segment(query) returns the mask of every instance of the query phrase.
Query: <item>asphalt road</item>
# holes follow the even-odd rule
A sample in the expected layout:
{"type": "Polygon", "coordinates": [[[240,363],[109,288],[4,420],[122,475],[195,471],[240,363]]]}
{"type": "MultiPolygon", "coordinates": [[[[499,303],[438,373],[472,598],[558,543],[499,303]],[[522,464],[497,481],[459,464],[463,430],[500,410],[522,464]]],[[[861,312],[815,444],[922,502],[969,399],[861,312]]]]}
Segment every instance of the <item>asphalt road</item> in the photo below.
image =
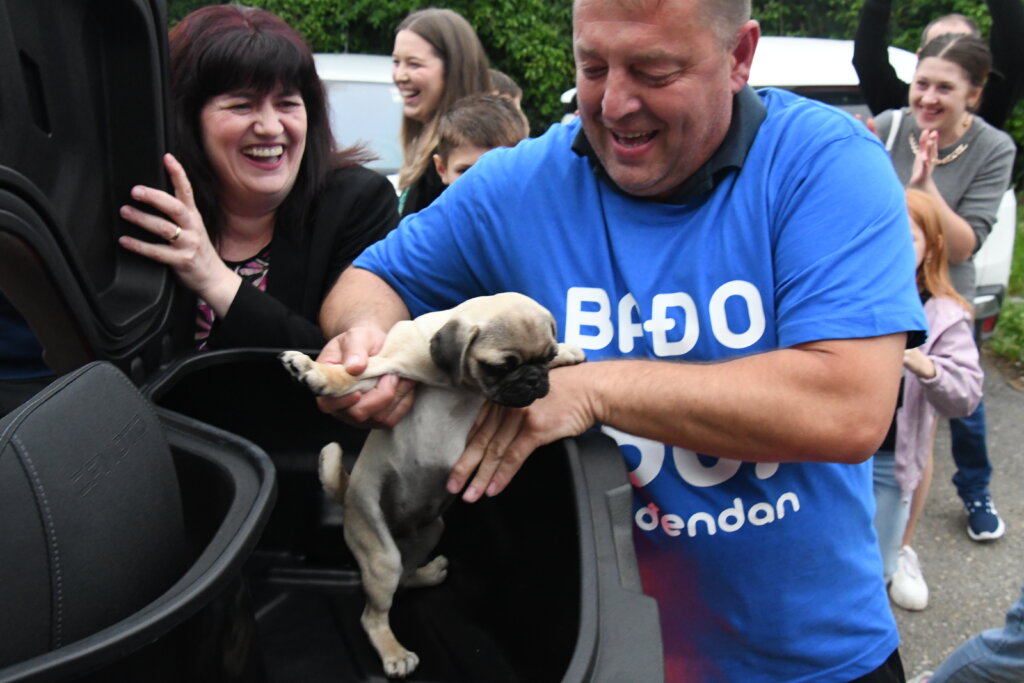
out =
{"type": "Polygon", "coordinates": [[[986,376],[984,385],[988,430],[988,447],[994,470],[991,488],[994,504],[1008,527],[1002,539],[982,544],[970,540],[966,533],[966,514],[950,480],[955,470],[950,454],[948,425],[940,422],[935,453],[935,476],[924,514],[915,532],[914,542],[930,592],[929,606],[921,612],[907,612],[893,605],[901,636],[901,654],[908,679],[925,670],[933,670],[959,645],[979,631],[1003,626],[1006,610],[1016,601],[1024,584],[1024,433],[1024,394],[1011,386],[991,362],[983,359],[986,376]]]}

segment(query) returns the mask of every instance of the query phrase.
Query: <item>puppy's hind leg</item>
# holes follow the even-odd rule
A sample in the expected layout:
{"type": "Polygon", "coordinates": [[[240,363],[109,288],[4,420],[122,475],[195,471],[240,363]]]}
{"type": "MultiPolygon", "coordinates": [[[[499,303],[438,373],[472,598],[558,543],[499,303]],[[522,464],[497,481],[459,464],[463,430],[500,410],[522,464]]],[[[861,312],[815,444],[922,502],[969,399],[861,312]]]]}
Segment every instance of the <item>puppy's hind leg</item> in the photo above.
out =
{"type": "Polygon", "coordinates": [[[406,568],[401,583],[404,587],[426,587],[438,585],[446,579],[449,563],[448,559],[444,555],[439,555],[429,562],[422,564],[437,545],[443,532],[444,526],[442,518],[437,518],[417,532],[416,536],[400,543],[404,564],[406,568]]]}
{"type": "Polygon", "coordinates": [[[419,662],[418,656],[401,645],[392,631],[389,621],[389,612],[402,575],[402,560],[400,551],[389,535],[381,536],[357,513],[347,510],[345,533],[348,544],[359,564],[367,601],[360,621],[371,642],[381,658],[385,674],[389,677],[405,677],[415,670],[419,662]]]}

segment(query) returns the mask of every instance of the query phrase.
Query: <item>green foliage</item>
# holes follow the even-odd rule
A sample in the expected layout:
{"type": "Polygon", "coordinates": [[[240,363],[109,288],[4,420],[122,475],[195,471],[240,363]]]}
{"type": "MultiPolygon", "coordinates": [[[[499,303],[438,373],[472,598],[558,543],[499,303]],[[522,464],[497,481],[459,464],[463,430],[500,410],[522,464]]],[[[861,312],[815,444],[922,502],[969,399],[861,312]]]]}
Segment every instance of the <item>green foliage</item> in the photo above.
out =
{"type": "Polygon", "coordinates": [[[762,33],[766,35],[819,37],[834,38],[851,38],[856,25],[861,3],[851,3],[847,0],[754,0],[753,5],[753,15],[761,25],[762,33]]]}
{"type": "Polygon", "coordinates": [[[994,333],[987,343],[988,348],[995,353],[1018,363],[1024,363],[1024,299],[1020,298],[1024,295],[1024,224],[1021,219],[1024,214],[1024,194],[1018,192],[1018,218],[1010,278],[1008,288],[1008,297],[1004,304],[994,333]]]}
{"type": "Polygon", "coordinates": [[[1011,265],[1011,272],[1008,287],[1008,295],[1018,297],[1024,297],[1024,193],[1018,191],[1018,207],[1016,232],[1013,255],[1011,265]]]}
{"type": "MultiPolygon", "coordinates": [[[[534,134],[538,134],[562,116],[559,94],[573,85],[575,76],[571,51],[571,0],[450,0],[446,2],[433,2],[422,0],[350,0],[344,3],[333,0],[248,0],[247,4],[261,7],[279,15],[303,34],[315,52],[348,52],[378,54],[391,54],[395,28],[407,14],[416,9],[433,6],[444,6],[459,12],[475,27],[493,66],[505,72],[517,82],[524,91],[523,108],[531,122],[534,134]]],[[[208,3],[194,0],[168,0],[169,16],[172,24],[191,10],[208,3]]]]}
{"type": "Polygon", "coordinates": [[[1006,301],[1002,310],[994,333],[988,342],[988,346],[993,352],[1018,363],[1024,363],[1024,300],[1018,299],[1011,299],[1006,301]]]}

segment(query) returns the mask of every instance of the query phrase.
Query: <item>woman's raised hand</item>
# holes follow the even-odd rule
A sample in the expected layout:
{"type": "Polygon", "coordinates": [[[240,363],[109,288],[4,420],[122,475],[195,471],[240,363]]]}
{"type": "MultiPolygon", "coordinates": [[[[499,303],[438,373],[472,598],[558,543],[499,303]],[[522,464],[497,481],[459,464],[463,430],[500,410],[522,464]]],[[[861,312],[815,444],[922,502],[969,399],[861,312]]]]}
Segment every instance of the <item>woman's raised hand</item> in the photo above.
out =
{"type": "Polygon", "coordinates": [[[164,191],[140,185],[131,188],[131,198],[150,206],[162,215],[153,214],[124,204],[119,211],[122,218],[161,238],[162,242],[150,242],[127,236],[119,237],[119,244],[132,252],[170,266],[185,285],[204,299],[218,315],[225,315],[242,279],[225,265],[211,241],[201,216],[196,206],[192,187],[183,167],[171,154],[165,154],[164,163],[174,188],[173,196],[164,191]]]}

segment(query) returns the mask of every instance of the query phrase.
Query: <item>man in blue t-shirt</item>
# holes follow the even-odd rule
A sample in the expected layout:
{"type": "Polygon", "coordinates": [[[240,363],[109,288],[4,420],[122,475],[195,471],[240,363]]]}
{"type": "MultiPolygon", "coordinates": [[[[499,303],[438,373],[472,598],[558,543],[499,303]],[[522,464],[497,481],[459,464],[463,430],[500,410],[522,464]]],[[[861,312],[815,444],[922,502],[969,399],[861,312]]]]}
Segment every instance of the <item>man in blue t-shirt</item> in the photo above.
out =
{"type": "MultiPolygon", "coordinates": [[[[669,681],[903,681],[896,628],[885,593],[874,531],[869,458],[885,434],[894,413],[907,334],[927,327],[914,282],[914,259],[903,193],[882,146],[859,122],[832,108],[780,91],[753,92],[746,84],[760,31],[745,0],[575,0],[573,29],[580,119],[512,148],[489,152],[440,198],[365,252],[338,280],[320,314],[330,341],[319,357],[360,373],[395,321],[452,306],[469,297],[511,290],[529,294],[553,312],[564,340],[585,348],[589,363],[552,371],[550,394],[524,410],[487,406],[448,484],[468,501],[498,494],[536,447],[598,426],[619,443],[634,486],[634,536],[645,592],[658,598],[669,681]]],[[[404,415],[414,397],[409,381],[387,376],[365,394],[321,401],[321,409],[353,422],[392,425],[404,415]]]]}

